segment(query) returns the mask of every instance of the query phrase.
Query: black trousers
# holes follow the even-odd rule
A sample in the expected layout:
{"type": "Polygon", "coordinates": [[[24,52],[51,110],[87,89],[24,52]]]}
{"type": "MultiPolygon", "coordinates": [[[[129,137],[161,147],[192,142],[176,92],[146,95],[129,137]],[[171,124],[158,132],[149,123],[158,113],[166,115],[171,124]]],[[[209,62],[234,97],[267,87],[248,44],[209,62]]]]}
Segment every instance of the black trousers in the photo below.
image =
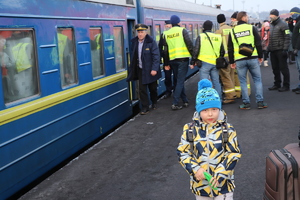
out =
{"type": "Polygon", "coordinates": [[[174,69],[173,71],[171,64],[170,66],[170,70],[165,70],[165,68],[163,68],[165,75],[165,81],[164,81],[166,89],[166,94],[171,94],[172,92],[172,90],[174,90],[176,86],[177,80],[177,78],[174,73],[174,69]],[[173,74],[173,82],[172,79],[172,72],[173,74]]]}
{"type": "Polygon", "coordinates": [[[282,49],[277,51],[274,51],[270,52],[270,56],[272,67],[273,72],[274,76],[274,85],[278,86],[276,87],[281,87],[282,80],[281,77],[281,73],[283,76],[283,86],[289,88],[290,88],[290,75],[288,66],[287,61],[287,54],[283,53],[282,49]]]}
{"type": "MultiPolygon", "coordinates": [[[[150,91],[150,99],[153,105],[157,103],[157,81],[151,82],[153,83],[146,84],[142,84],[142,69],[138,67],[138,71],[139,87],[139,95],[142,108],[142,110],[148,110],[149,108],[150,103],[149,102],[149,98],[148,94],[149,94],[150,91]],[[149,91],[148,93],[148,89],[149,91]]],[[[150,75],[151,77],[151,74],[150,75]]]]}

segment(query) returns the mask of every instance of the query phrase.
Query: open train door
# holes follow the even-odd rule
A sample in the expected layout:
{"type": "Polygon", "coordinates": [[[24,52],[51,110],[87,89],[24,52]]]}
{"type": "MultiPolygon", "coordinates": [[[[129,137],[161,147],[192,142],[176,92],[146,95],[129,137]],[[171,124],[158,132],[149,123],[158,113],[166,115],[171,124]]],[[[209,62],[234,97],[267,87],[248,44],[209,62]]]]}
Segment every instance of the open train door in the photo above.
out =
{"type": "MultiPolygon", "coordinates": [[[[128,40],[127,38],[128,44],[128,48],[126,48],[127,64],[127,70],[130,66],[130,52],[132,52],[132,46],[131,42],[130,42],[132,38],[136,36],[136,32],[134,28],[135,24],[135,20],[133,19],[129,19],[127,20],[128,34],[128,40]]],[[[138,81],[132,81],[128,82],[129,86],[128,84],[129,92],[129,96],[132,106],[134,106],[139,103],[138,92],[138,81]]]]}

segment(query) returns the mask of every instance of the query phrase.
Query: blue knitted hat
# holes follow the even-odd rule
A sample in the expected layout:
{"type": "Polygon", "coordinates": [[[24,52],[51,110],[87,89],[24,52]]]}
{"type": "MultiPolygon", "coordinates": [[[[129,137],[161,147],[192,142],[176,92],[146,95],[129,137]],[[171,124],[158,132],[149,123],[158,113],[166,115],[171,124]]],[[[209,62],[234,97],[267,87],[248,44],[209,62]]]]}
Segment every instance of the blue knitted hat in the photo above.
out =
{"type": "Polygon", "coordinates": [[[216,90],[212,88],[212,83],[207,79],[202,79],[198,84],[198,92],[196,98],[196,108],[197,112],[201,112],[203,110],[210,108],[217,108],[221,109],[221,101],[219,96],[216,90]]]}
{"type": "Polygon", "coordinates": [[[180,18],[176,15],[172,15],[170,18],[171,25],[172,24],[176,24],[180,23],[180,18]]]}

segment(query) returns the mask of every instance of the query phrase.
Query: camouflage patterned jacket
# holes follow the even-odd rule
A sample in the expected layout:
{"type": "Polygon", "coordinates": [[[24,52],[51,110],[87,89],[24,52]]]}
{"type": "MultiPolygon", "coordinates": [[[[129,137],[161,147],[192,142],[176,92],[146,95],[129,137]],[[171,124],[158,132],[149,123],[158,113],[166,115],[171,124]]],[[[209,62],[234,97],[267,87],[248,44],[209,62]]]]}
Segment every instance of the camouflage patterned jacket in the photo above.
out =
{"type": "Polygon", "coordinates": [[[183,133],[177,151],[180,163],[190,176],[190,187],[193,193],[200,196],[209,197],[218,196],[229,192],[233,192],[235,187],[234,182],[234,168],[236,164],[241,157],[241,152],[234,127],[226,121],[226,115],[224,111],[221,111],[217,122],[209,124],[203,122],[199,120],[199,116],[196,112],[193,119],[195,124],[194,141],[193,149],[194,152],[193,157],[190,148],[190,144],[187,138],[187,131],[190,125],[186,124],[183,128],[183,133]],[[203,168],[217,179],[219,183],[218,190],[213,190],[208,184],[207,180],[196,181],[194,175],[200,168],[203,168]],[[222,140],[223,132],[220,125],[225,122],[227,123],[228,131],[228,141],[226,144],[226,149],[223,148],[222,140]]]}

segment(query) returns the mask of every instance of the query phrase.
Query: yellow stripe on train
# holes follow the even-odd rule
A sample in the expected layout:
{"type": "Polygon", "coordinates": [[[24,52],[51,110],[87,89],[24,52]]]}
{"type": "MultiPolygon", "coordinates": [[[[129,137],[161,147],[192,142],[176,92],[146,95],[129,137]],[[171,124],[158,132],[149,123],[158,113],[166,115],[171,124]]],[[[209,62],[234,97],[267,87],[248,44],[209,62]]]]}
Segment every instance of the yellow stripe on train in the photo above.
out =
{"type": "Polygon", "coordinates": [[[127,70],[95,81],[63,91],[32,101],[15,107],[0,111],[0,126],[16,120],[27,116],[40,111],[77,97],[101,88],[106,86],[117,82],[126,78],[127,76],[127,70]]]}

